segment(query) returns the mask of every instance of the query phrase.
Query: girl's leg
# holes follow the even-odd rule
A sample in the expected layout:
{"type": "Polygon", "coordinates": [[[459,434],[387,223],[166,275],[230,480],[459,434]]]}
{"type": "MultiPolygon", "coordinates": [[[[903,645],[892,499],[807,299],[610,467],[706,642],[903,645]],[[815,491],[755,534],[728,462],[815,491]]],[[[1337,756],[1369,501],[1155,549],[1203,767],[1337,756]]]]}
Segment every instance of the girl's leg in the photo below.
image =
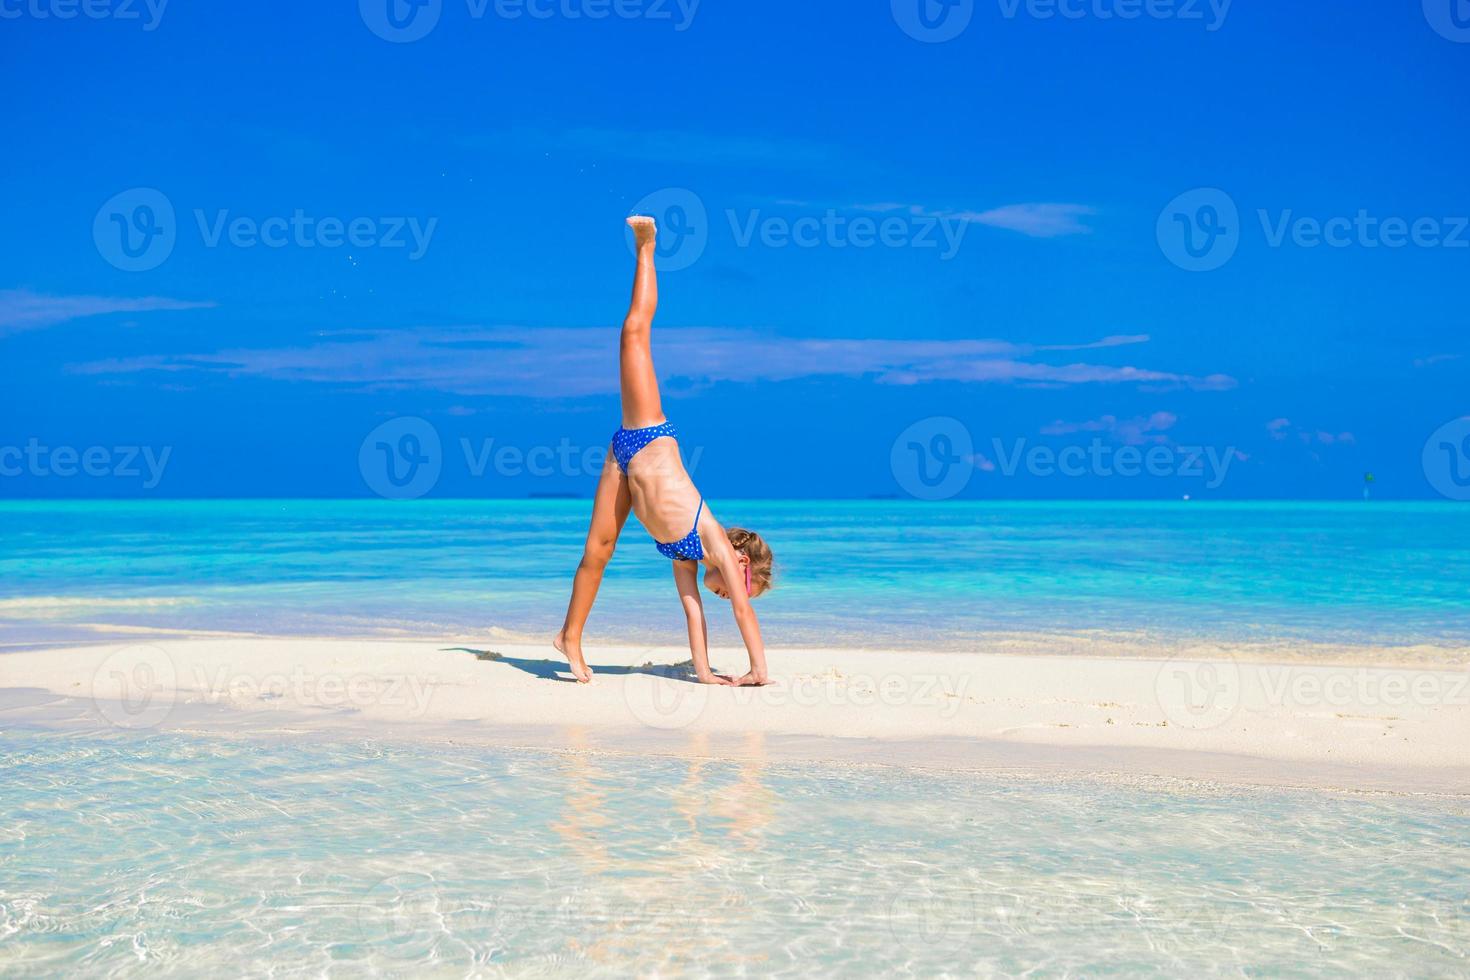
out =
{"type": "Polygon", "coordinates": [[[622,404],[622,424],[629,429],[647,427],[666,421],[662,412],[659,388],[651,354],[650,335],[658,300],[657,276],[655,266],[656,225],[653,218],[640,216],[627,219],[637,241],[637,264],[630,307],[622,328],[620,348],[620,369],[622,404]]]}
{"type": "Polygon", "coordinates": [[[631,509],[631,497],[626,477],[618,467],[610,448],[595,496],[591,522],[582,558],[574,578],[573,590],[563,627],[553,641],[555,648],[566,656],[578,681],[584,683],[590,682],[591,674],[581,651],[582,633],[598,592],[605,568],[614,553],[615,545],[631,509]]]}

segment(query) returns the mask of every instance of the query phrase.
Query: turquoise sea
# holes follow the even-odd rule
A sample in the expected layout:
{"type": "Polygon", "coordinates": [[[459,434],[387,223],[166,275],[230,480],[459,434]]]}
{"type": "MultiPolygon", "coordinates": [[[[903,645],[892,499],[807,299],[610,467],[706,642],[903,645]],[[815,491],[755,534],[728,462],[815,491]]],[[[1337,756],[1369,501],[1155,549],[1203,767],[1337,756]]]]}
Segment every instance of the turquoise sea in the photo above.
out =
{"type": "MultiPolygon", "coordinates": [[[[964,648],[1001,632],[1112,630],[1243,640],[1307,639],[1341,643],[1466,642],[1470,637],[1470,508],[1449,503],[924,503],[889,501],[713,502],[722,521],[757,528],[772,542],[778,561],[778,589],[758,604],[769,644],[964,648]]],[[[83,623],[328,635],[398,632],[471,634],[496,629],[527,636],[549,635],[560,623],[589,515],[589,501],[413,501],[0,502],[0,642],[35,642],[83,623]]],[[[668,568],[636,521],[629,522],[589,627],[589,641],[680,642],[684,628],[668,568]]],[[[739,643],[727,617],[713,616],[715,642],[739,643]]]]}
{"type": "Polygon", "coordinates": [[[1454,977],[1470,973],[1470,813],[1464,802],[1255,790],[1180,791],[1088,781],[712,761],[692,742],[689,758],[622,758],[589,752],[548,752],[121,734],[83,736],[9,730],[0,740],[0,975],[11,976],[1047,976],[1273,976],[1454,977]]]}
{"type": "MultiPolygon", "coordinates": [[[[711,736],[690,733],[686,752],[629,755],[574,727],[557,748],[502,748],[311,730],[276,735],[126,731],[88,722],[46,726],[0,705],[0,976],[1333,976],[1470,976],[1470,798],[1352,794],[1072,776],[792,763],[747,734],[738,761],[721,761],[711,736]]],[[[898,503],[873,501],[720,503],[718,516],[762,530],[776,547],[781,587],[758,605],[769,643],[974,649],[996,634],[1108,629],[1167,636],[1461,645],[1470,637],[1470,509],[1444,505],[898,503]]],[[[559,623],[588,514],[585,501],[0,503],[0,650],[103,637],[83,624],[298,634],[550,634],[559,623]]],[[[635,524],[626,531],[588,637],[677,644],[683,629],[668,567],[635,524]]],[[[727,617],[713,616],[714,640],[739,642],[727,617]]]]}

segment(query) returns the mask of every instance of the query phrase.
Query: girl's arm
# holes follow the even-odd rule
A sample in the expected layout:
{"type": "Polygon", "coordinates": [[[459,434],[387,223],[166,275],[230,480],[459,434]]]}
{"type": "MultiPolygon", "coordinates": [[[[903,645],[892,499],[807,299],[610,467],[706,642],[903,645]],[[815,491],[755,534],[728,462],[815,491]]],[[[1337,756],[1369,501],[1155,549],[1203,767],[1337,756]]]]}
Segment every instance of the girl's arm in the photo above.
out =
{"type": "Polygon", "coordinates": [[[690,647],[696,674],[701,683],[714,684],[728,684],[730,679],[714,674],[710,666],[707,649],[707,627],[698,585],[699,566],[696,562],[684,561],[674,561],[673,566],[675,580],[687,620],[690,647]]]}
{"type": "Polygon", "coordinates": [[[736,622],[747,649],[750,662],[750,672],[733,682],[738,685],[760,686],[769,682],[766,660],[758,619],[745,589],[745,575],[734,548],[722,531],[717,535],[709,536],[714,545],[709,557],[719,570],[725,582],[736,622]]]}

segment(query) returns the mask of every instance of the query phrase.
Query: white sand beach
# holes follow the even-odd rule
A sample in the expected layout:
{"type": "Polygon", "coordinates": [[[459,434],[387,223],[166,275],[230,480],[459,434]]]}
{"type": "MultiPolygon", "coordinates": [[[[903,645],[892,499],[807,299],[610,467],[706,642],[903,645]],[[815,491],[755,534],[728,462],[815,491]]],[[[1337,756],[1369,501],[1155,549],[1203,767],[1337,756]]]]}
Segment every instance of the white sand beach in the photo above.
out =
{"type": "MultiPolygon", "coordinates": [[[[604,751],[656,752],[684,747],[692,734],[713,754],[737,756],[760,734],[764,753],[804,758],[958,768],[1025,769],[1331,788],[1456,793],[1470,791],[1470,670],[1406,664],[1403,651],[1383,651],[1381,667],[1365,651],[1345,652],[1339,663],[1251,659],[1262,651],[1214,646],[1109,656],[792,649],[770,651],[775,684],[763,689],[707,687],[688,680],[685,649],[587,645],[597,677],[591,686],[576,685],[549,644],[230,637],[205,636],[0,653],[0,725],[26,722],[162,730],[348,731],[354,735],[561,745],[574,733],[576,744],[604,751]]],[[[727,671],[743,670],[743,650],[715,650],[714,664],[727,671]]]]}

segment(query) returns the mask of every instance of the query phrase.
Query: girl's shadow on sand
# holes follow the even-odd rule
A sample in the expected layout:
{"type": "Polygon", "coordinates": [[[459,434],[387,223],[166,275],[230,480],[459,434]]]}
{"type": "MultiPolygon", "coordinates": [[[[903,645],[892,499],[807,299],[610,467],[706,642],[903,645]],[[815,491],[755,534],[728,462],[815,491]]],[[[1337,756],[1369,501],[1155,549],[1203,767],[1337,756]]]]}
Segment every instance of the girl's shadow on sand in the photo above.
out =
{"type": "MultiPolygon", "coordinates": [[[[565,675],[569,673],[569,664],[564,660],[543,659],[533,660],[510,657],[495,651],[460,647],[444,648],[442,652],[460,652],[472,654],[479,660],[506,664],[540,679],[566,683],[576,683],[574,678],[565,675]]],[[[677,665],[658,665],[648,662],[640,666],[597,666],[593,668],[595,675],[619,675],[642,674],[699,684],[691,660],[677,665]]]]}

